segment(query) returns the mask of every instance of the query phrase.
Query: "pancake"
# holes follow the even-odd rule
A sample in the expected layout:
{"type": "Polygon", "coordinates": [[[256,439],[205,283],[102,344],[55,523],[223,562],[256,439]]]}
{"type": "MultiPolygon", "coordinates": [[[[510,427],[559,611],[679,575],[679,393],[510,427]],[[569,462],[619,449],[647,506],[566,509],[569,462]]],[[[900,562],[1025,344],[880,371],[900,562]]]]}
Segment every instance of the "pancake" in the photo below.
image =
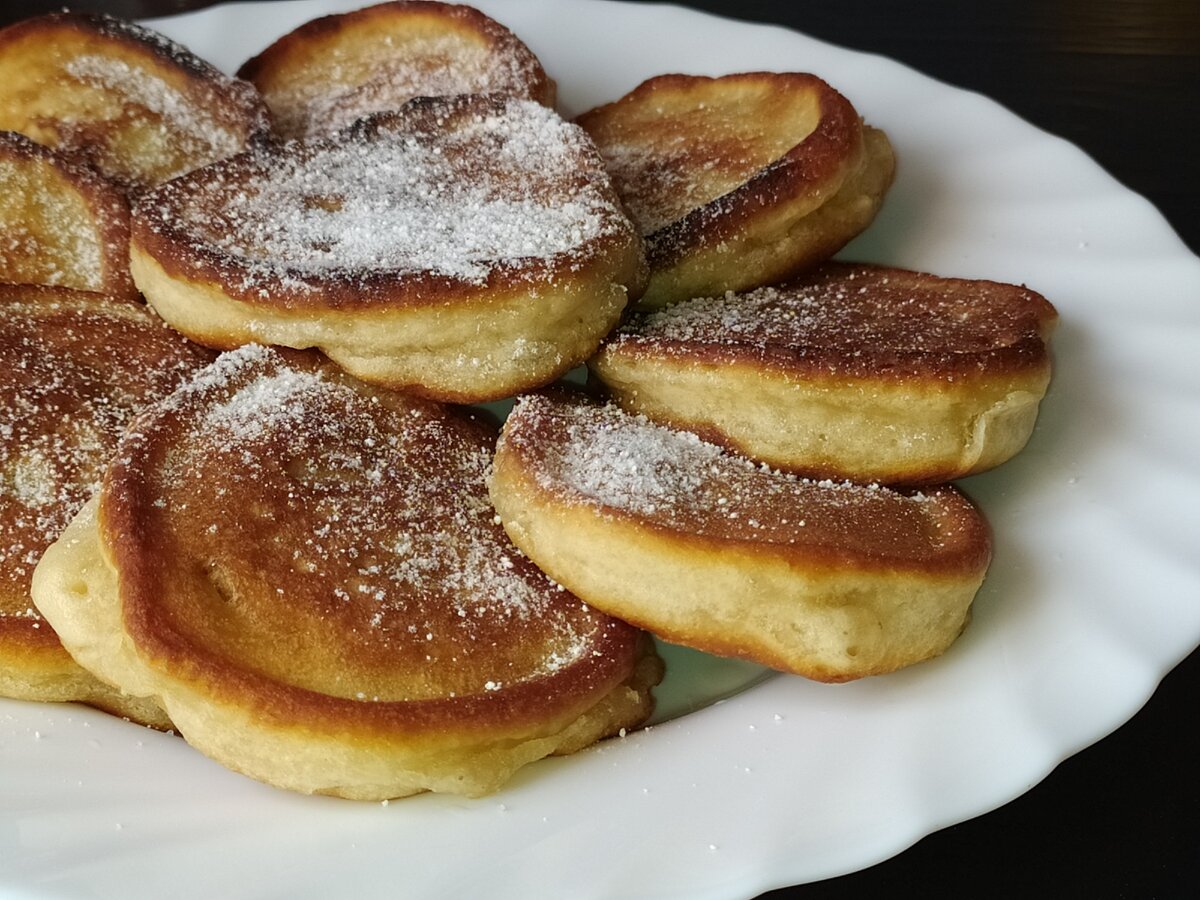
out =
{"type": "Polygon", "coordinates": [[[900,484],[938,483],[993,468],[1019,452],[1030,436],[1052,373],[1047,341],[1057,319],[1055,309],[1038,293],[1009,284],[946,278],[887,267],[831,263],[789,284],[685,302],[657,312],[631,317],[588,364],[623,408],[693,432],[772,466],[812,476],[900,484]]]}
{"type": "Polygon", "coordinates": [[[120,447],[100,494],[47,553],[35,576],[34,600],[81,662],[137,695],[155,697],[190,744],[237,771],[288,789],[378,800],[429,790],[478,795],[493,791],[523,765],[553,753],[568,753],[643,720],[651,710],[650,688],[662,672],[647,636],[588,607],[546,578],[508,542],[487,499],[486,480],[496,428],[469,414],[358,382],[316,356],[249,345],[230,353],[139,419],[120,447]]]}
{"type": "Polygon", "coordinates": [[[125,190],[136,191],[237,152],[269,131],[266,108],[253,86],[227,76],[162,35],[114,17],[62,12],[26,19],[0,30],[0,129],[21,132],[37,142],[76,154],[125,190]]]}
{"type": "Polygon", "coordinates": [[[78,666],[63,648],[55,632],[34,607],[30,594],[31,579],[38,560],[96,488],[125,426],[141,407],[169,393],[182,379],[211,360],[211,355],[170,331],[143,307],[94,294],[36,286],[0,286],[0,453],[0,695],[31,700],[84,702],[149,725],[170,726],[156,704],[123,695],[78,666]]]}
{"type": "Polygon", "coordinates": [[[531,51],[509,30],[473,7],[435,2],[391,2],[312,20],[283,36],[240,68],[239,76],[257,85],[271,111],[277,132],[287,137],[306,137],[332,133],[372,113],[394,110],[413,97],[484,93],[531,99],[552,108],[555,102],[555,86],[531,51]]]}
{"type": "Polygon", "coordinates": [[[91,170],[16,133],[0,131],[0,282],[19,284],[41,284],[103,293],[127,299],[139,298],[128,267],[129,209],[122,193],[91,170]]]}
{"type": "Polygon", "coordinates": [[[895,159],[885,133],[863,125],[848,100],[815,75],[758,72],[712,78],[669,74],[648,80],[622,98],[582,114],[576,120],[594,140],[633,219],[646,239],[651,277],[639,304],[645,308],[778,282],[827,260],[872,222],[894,175],[895,159]]]}
{"type": "Polygon", "coordinates": [[[691,434],[657,425],[612,406],[550,393],[521,398],[505,423],[491,482],[491,498],[512,541],[547,574],[592,605],[674,643],[758,663],[821,681],[837,682],[886,673],[940,654],[961,633],[990,559],[990,531],[977,509],[952,486],[909,492],[784,475],[734,455],[691,434]]]}
{"type": "Polygon", "coordinates": [[[224,350],[252,342],[298,348],[317,347],[346,370],[368,382],[406,389],[430,398],[466,403],[500,398],[549,381],[591,356],[645,278],[641,241],[620,206],[598,156],[583,132],[532,101],[472,95],[413,100],[397,113],[380,113],[333,137],[255,150],[182,177],[140,198],[133,210],[131,265],[136,284],[165,320],[196,341],[224,350]]]}

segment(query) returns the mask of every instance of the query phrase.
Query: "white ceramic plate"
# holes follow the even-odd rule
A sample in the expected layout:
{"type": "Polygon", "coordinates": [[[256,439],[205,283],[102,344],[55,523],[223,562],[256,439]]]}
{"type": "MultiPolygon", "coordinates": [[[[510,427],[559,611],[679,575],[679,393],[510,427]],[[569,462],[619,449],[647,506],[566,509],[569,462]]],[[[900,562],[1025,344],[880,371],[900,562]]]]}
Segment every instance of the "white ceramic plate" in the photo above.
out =
{"type": "MultiPolygon", "coordinates": [[[[1200,641],[1200,480],[1193,455],[1200,442],[1200,369],[1190,361],[1200,335],[1200,265],[1147,202],[1120,187],[1079,150],[1033,128],[982,97],[947,87],[888,60],[840,50],[783,30],[728,22],[668,7],[630,7],[583,0],[519,0],[479,4],[526,39],[557,80],[568,113],[614,98],[650,75],[668,71],[808,70],[824,75],[892,137],[901,159],[899,178],[878,223],[843,255],[955,275],[1028,283],[1050,297],[1062,313],[1055,381],[1029,449],[1001,470],[966,482],[995,526],[997,554],[969,630],[944,658],[891,676],[835,687],[775,676],[725,701],[576,755],[533,765],[497,796],[476,801],[425,795],[384,806],[284,794],[226,771],[172,739],[81,708],[0,702],[0,894],[35,897],[679,897],[734,897],[861,868],[896,853],[925,834],[1003,804],[1041,780],[1059,761],[1116,728],[1142,705],[1162,676],[1200,641]]],[[[229,5],[153,24],[229,70],[286,30],[317,14],[349,8],[355,0],[229,5]]],[[[733,689],[753,674],[692,657],[673,671],[668,700],[673,710],[733,689]]]]}

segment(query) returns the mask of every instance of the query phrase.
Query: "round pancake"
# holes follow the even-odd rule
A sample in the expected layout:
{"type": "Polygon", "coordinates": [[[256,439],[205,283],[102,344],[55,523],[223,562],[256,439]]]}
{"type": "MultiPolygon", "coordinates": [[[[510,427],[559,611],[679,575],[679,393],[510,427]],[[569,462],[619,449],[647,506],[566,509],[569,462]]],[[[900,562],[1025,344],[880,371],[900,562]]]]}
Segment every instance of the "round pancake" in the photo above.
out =
{"type": "Polygon", "coordinates": [[[491,497],[510,537],[543,571],[591,604],[672,642],[833,683],[888,672],[939,655],[960,634],[990,559],[990,531],[977,509],[952,486],[905,494],[880,487],[800,479],[745,460],[699,438],[581,398],[545,394],[521,398],[505,423],[491,482],[491,497]]]}
{"type": "Polygon", "coordinates": [[[651,277],[639,304],[644,308],[777,282],[828,259],[872,222],[894,177],[895,159],[885,133],[863,125],[850,102],[826,83],[810,74],[757,72],[714,78],[668,74],[650,79],[619,100],[584,113],[575,120],[592,136],[632,217],[646,238],[651,277]]]}
{"type": "Polygon", "coordinates": [[[496,399],[552,380],[592,354],[644,279],[641,240],[621,209],[599,157],[583,132],[532,101],[471,95],[413,100],[398,112],[375,115],[334,137],[250,152],[182,177],[140,198],[133,210],[131,271],[143,294],[168,322],[200,343],[224,349],[255,342],[298,348],[316,347],[360,379],[439,399],[465,403],[496,399]]]}
{"type": "Polygon", "coordinates": [[[0,695],[33,700],[85,702],[147,724],[169,725],[158,707],[112,689],[78,666],[63,648],[55,632],[34,607],[30,594],[31,579],[38,560],[96,488],[126,424],[141,407],[167,394],[190,373],[211,361],[212,355],[170,331],[143,307],[94,294],[36,286],[0,286],[0,453],[0,695]]]}
{"type": "Polygon", "coordinates": [[[1020,451],[1030,436],[1052,372],[1047,340],[1057,320],[1054,308],[1038,293],[1014,285],[947,278],[886,267],[833,263],[788,284],[684,302],[656,312],[632,316],[588,364],[623,408],[699,434],[761,462],[810,476],[899,484],[938,483],[995,467],[1020,451]]]}
{"type": "Polygon", "coordinates": [[[123,193],[91,170],[14,132],[0,132],[0,283],[39,284],[91,291],[134,300],[139,297],[128,266],[129,210],[123,193]]]}
{"type": "Polygon", "coordinates": [[[250,345],[230,353],[141,418],[122,443],[96,506],[83,511],[37,569],[35,601],[79,659],[135,694],[157,697],[187,741],[234,770],[288,789],[381,800],[427,790],[476,795],[494,790],[522,765],[550,754],[570,752],[646,718],[661,667],[645,634],[593,610],[547,579],[509,543],[488,501],[485,480],[496,436],[493,425],[427,401],[366,386],[313,356],[250,345]]]}
{"type": "Polygon", "coordinates": [[[123,188],[134,192],[237,152],[269,131],[269,115],[256,90],[246,82],[232,79],[162,35],[115,17],[62,12],[26,19],[0,30],[0,129],[21,132],[36,141],[77,155],[123,188]]]}
{"type": "Polygon", "coordinates": [[[390,2],[312,20],[283,36],[240,68],[239,76],[257,85],[272,113],[277,132],[287,137],[306,137],[330,133],[372,113],[394,110],[413,97],[484,93],[531,99],[553,108],[556,87],[532,52],[509,30],[473,7],[437,2],[390,2]]]}

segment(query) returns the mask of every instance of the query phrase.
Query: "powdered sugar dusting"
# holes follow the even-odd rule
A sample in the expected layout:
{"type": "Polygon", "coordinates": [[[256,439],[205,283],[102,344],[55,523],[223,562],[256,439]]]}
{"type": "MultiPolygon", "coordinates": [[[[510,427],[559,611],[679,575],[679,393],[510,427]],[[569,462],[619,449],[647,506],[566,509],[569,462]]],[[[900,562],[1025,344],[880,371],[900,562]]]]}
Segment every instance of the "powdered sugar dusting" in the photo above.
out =
{"type": "Polygon", "coordinates": [[[124,428],[140,408],[170,391],[187,374],[209,358],[136,307],[122,307],[104,312],[101,301],[60,304],[45,293],[36,293],[27,304],[5,297],[0,306],[0,355],[5,361],[0,373],[0,616],[27,609],[29,578],[44,549],[54,540],[95,489],[124,428]]]}
{"type": "Polygon", "coordinates": [[[801,290],[784,292],[772,286],[740,294],[730,291],[721,296],[695,299],[638,318],[635,323],[621,330],[621,334],[685,342],[713,340],[730,342],[751,339],[773,342],[811,339],[819,331],[842,331],[844,322],[836,321],[838,310],[822,303],[817,292],[801,290]]]}
{"type": "MultiPolygon", "coordinates": [[[[651,246],[664,237],[661,231],[696,211],[719,212],[713,205],[778,161],[811,132],[814,122],[804,115],[783,115],[780,104],[765,110],[755,98],[756,90],[724,89],[721,82],[666,75],[662,80],[652,79],[619,101],[583,114],[578,120],[594,139],[623,200],[651,246]]],[[[793,92],[783,81],[796,76],[774,76],[781,81],[763,86],[762,94],[794,103],[793,92]]],[[[734,82],[771,77],[761,76],[731,76],[734,82]]]]}
{"type": "Polygon", "coordinates": [[[614,406],[535,395],[520,399],[509,418],[503,440],[522,454],[542,489],[571,502],[593,506],[603,513],[630,514],[688,534],[765,543],[831,545],[890,558],[920,556],[942,544],[931,501],[937,494],[900,493],[879,486],[799,478],[744,459],[688,433],[658,425],[614,406]]]}
{"type": "Polygon", "coordinates": [[[638,512],[653,513],[683,497],[694,495],[703,485],[706,471],[715,465],[722,456],[722,451],[692,434],[655,426],[646,419],[635,420],[630,428],[609,408],[598,428],[586,422],[574,422],[568,431],[569,451],[563,455],[559,472],[565,484],[573,490],[606,506],[638,512]]]}
{"type": "Polygon", "coordinates": [[[253,86],[226,75],[160,34],[110,16],[64,13],[46,17],[45,27],[62,29],[62,51],[50,63],[56,70],[32,90],[46,90],[52,115],[29,120],[30,134],[44,143],[71,150],[124,189],[137,191],[241,150],[253,135],[265,133],[270,124],[266,108],[253,86]]]}
{"type": "Polygon", "coordinates": [[[615,142],[601,143],[600,149],[619,193],[642,234],[654,241],[656,233],[693,211],[704,207],[750,178],[763,164],[758,158],[728,153],[729,147],[704,153],[694,142],[695,134],[658,135],[662,143],[653,145],[615,142]]]}
{"type": "Polygon", "coordinates": [[[239,164],[206,170],[205,178],[166,185],[139,205],[140,212],[217,250],[243,272],[242,290],[267,289],[281,281],[295,289],[323,278],[356,279],[383,272],[427,273],[482,285],[495,270],[571,255],[598,237],[633,229],[613,201],[604,173],[584,134],[535,102],[474,99],[406,111],[404,118],[376,120],[346,135],[238,158],[239,164]]]}
{"type": "Polygon", "coordinates": [[[485,494],[493,448],[478,425],[451,416],[434,404],[370,389],[306,358],[251,345],[224,355],[166,403],[187,423],[185,435],[162,471],[154,473],[152,510],[165,532],[179,535],[180,552],[208,562],[214,581],[233,604],[266,605],[284,616],[338,624],[330,640],[362,643],[362,662],[347,662],[347,689],[389,699],[419,697],[429,681],[467,694],[485,691],[485,682],[507,685],[556,671],[581,658],[594,643],[601,621],[542,575],[509,543],[485,494]],[[368,670],[384,647],[390,673],[401,659],[421,663],[388,687],[362,687],[380,674],[368,670]],[[483,648],[488,667],[471,666],[472,648],[483,648]],[[529,661],[530,645],[538,647],[538,659],[529,661]]]}
{"type": "Polygon", "coordinates": [[[226,127],[193,99],[188,97],[161,78],[114,56],[102,55],[82,55],[70,59],[65,66],[66,73],[83,82],[118,94],[126,108],[137,107],[144,118],[147,114],[160,122],[162,127],[177,140],[186,141],[211,160],[236,153],[243,146],[244,134],[226,127]]]}
{"type": "Polygon", "coordinates": [[[40,161],[20,158],[20,145],[0,134],[0,184],[4,192],[0,199],[0,279],[10,283],[35,283],[99,291],[102,283],[102,254],[106,251],[101,232],[80,194],[64,189],[61,182],[40,161]]]}
{"type": "Polygon", "coordinates": [[[308,77],[273,104],[281,113],[280,128],[287,134],[324,135],[373,113],[396,109],[415,96],[446,96],[464,94],[497,94],[534,99],[541,70],[532,55],[508,45],[501,47],[466,41],[455,35],[423,35],[417,48],[395,48],[388,43],[377,47],[369,79],[340,90],[332,86],[342,82],[340,67],[333,63],[326,78],[308,77]]]}
{"type": "Polygon", "coordinates": [[[239,389],[230,401],[212,408],[205,419],[205,428],[226,430],[235,440],[248,441],[272,431],[299,427],[305,419],[305,396],[311,392],[325,389],[325,383],[316,375],[288,370],[282,370],[268,376],[264,376],[239,389]]]}
{"type": "Polygon", "coordinates": [[[898,366],[897,354],[916,354],[927,360],[970,357],[1038,338],[1040,316],[1047,307],[1041,297],[1018,287],[987,282],[946,279],[894,269],[834,263],[787,285],[690,300],[651,313],[633,316],[611,339],[612,346],[649,344],[684,355],[700,347],[737,349],[764,358],[785,353],[794,358],[811,356],[840,369],[861,369],[882,358],[891,372],[898,366]]]}

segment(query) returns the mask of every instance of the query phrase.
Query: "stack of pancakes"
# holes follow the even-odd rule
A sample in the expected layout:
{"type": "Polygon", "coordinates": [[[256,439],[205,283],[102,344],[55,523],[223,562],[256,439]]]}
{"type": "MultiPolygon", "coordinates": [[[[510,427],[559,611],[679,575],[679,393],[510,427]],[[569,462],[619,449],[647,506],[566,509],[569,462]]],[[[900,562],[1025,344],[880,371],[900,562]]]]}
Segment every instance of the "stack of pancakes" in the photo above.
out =
{"type": "Polygon", "coordinates": [[[477,795],[498,789],[520,766],[636,727],[649,716],[662,667],[649,635],[828,682],[885,673],[940,654],[961,632],[991,556],[991,534],[978,508],[947,481],[1002,464],[1027,442],[1048,383],[1053,308],[1032,290],[828,260],[874,219],[894,174],[893,148],[834,88],[812,74],[664,75],[567,123],[554,111],[556,84],[515,34],[469,6],[396,1],[311,22],[280,38],[230,78],[158,35],[106,17],[53,14],[0,30],[0,281],[0,340],[9,366],[0,389],[0,693],[26,699],[83,701],[180,734],[231,769],[288,789],[378,800],[431,790],[477,795]],[[502,433],[481,402],[517,397],[502,433]],[[587,389],[558,379],[586,362],[587,389]]]}

